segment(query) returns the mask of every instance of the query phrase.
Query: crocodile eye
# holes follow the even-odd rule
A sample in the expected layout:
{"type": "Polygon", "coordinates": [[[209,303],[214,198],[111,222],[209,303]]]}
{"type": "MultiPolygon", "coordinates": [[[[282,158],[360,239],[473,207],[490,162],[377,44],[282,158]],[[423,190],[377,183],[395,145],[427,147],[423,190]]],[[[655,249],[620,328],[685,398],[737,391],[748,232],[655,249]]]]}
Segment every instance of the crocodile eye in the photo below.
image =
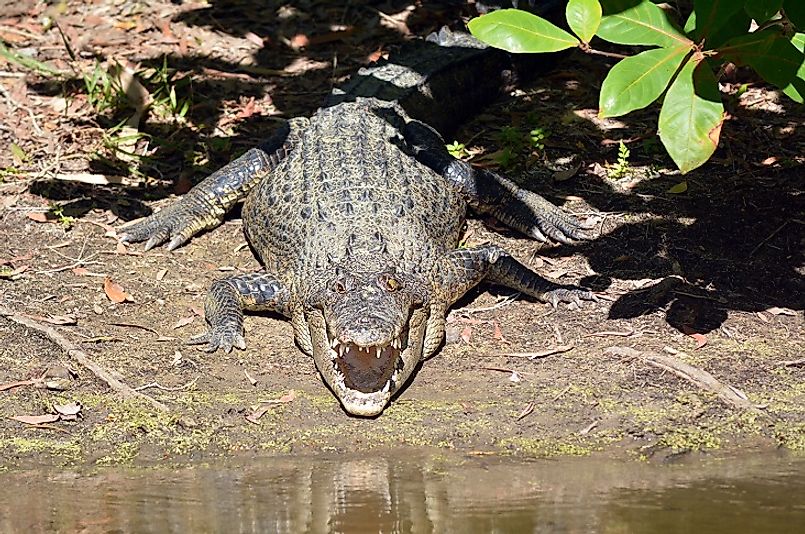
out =
{"type": "Polygon", "coordinates": [[[388,292],[392,292],[396,291],[401,288],[401,283],[396,279],[390,276],[387,276],[382,279],[383,286],[388,292]]]}
{"type": "Polygon", "coordinates": [[[346,288],[344,283],[340,280],[339,280],[335,282],[333,286],[333,290],[337,293],[342,294],[346,293],[346,288]]]}

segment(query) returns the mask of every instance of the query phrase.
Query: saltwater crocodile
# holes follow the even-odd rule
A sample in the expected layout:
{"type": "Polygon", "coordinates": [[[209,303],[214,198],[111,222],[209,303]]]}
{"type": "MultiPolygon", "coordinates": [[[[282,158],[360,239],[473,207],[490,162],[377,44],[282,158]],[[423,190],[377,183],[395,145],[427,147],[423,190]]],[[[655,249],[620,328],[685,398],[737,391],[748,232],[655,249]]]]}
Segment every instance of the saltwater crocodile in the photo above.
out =
{"type": "Polygon", "coordinates": [[[200,231],[217,226],[235,203],[245,198],[242,214],[245,235],[266,270],[214,281],[204,304],[210,330],[189,342],[206,345],[206,350],[245,348],[243,310],[271,310],[290,318],[299,348],[313,357],[320,373],[348,413],[363,416],[378,415],[409,378],[421,360],[435,353],[443,340],[447,308],[482,280],[502,284],[549,303],[597,300],[593,292],[574,286],[559,286],[540,277],[494,244],[458,249],[467,206],[492,215],[509,226],[535,238],[567,242],[590,237],[581,222],[543,198],[490,171],[477,169],[449,155],[440,134],[420,120],[430,116],[440,128],[449,128],[462,112],[494,97],[511,79],[512,68],[502,68],[504,58],[466,35],[443,31],[400,59],[364,69],[310,118],[292,118],[274,136],[205,179],[177,202],[124,230],[122,241],[146,241],[146,250],[167,241],[171,251],[200,231]],[[445,94],[460,87],[460,95],[445,94]]]}

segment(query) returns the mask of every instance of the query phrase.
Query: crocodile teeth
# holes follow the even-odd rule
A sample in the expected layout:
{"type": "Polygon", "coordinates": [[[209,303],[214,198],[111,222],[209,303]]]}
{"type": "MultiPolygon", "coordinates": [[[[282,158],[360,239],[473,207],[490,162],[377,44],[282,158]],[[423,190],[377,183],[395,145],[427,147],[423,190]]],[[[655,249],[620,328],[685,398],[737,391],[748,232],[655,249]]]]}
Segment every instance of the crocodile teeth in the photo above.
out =
{"type": "Polygon", "coordinates": [[[338,338],[333,338],[330,345],[331,346],[334,350],[339,343],[337,339],[338,338]]]}
{"type": "Polygon", "coordinates": [[[390,380],[386,382],[386,383],[382,390],[382,393],[388,393],[390,389],[392,381],[390,380]]]}
{"type": "Polygon", "coordinates": [[[376,348],[375,346],[376,352],[376,358],[380,360],[381,356],[383,350],[381,347],[377,346],[376,348]]]}

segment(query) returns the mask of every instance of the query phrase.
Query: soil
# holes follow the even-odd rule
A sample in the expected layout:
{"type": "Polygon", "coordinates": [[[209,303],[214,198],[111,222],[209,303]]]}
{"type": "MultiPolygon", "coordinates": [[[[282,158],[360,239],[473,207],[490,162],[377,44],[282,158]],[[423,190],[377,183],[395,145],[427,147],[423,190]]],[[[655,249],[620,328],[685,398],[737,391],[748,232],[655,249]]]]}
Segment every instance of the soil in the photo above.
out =
{"type": "Polygon", "coordinates": [[[510,124],[526,131],[535,124],[547,133],[543,149],[521,153],[505,173],[584,218],[599,221],[600,236],[588,243],[541,245],[488,220],[469,220],[467,242],[495,241],[549,279],[592,287],[608,300],[556,309],[483,284],[451,309],[447,342],[381,416],[371,419],[348,417],[322,382],[312,362],[294,344],[290,325],[277,316],[256,314],[247,317],[247,350],[207,355],[182,343],[205,328],[202,308],[206,289],[217,277],[260,268],[244,240],[238,213],[173,253],[116,244],[116,227],[168,204],[196,182],[273,131],[279,119],[314,113],[326,92],[361,66],[413,37],[466,19],[467,10],[453,3],[353,2],[346,8],[316,1],[265,4],[242,2],[105,2],[57,4],[22,0],[0,20],[0,37],[12,50],[69,75],[55,77],[0,55],[0,308],[0,456],[5,467],[46,462],[102,465],[154,460],[179,462],[223,456],[361,450],[400,445],[454,449],[470,453],[536,456],[605,454],[667,457],[715,449],[776,448],[805,451],[805,294],[802,108],[740,70],[722,83],[729,112],[717,154],[704,166],[682,177],[656,140],[656,107],[606,122],[597,118],[597,90],[609,64],[579,53],[561,56],[552,72],[486,109],[456,134],[479,164],[488,165],[501,148],[499,131],[510,124]],[[130,67],[142,84],[128,84],[152,105],[144,110],[130,94],[103,108],[82,77],[109,71],[116,62],[130,67]],[[141,399],[120,396],[51,337],[11,319],[24,317],[57,332],[123,383],[167,406],[166,412],[141,399]],[[581,158],[578,173],[544,172],[543,161],[571,154],[581,158]],[[53,414],[75,400],[82,405],[79,415],[23,422],[10,417],[53,414]],[[631,150],[624,176],[613,177],[621,139],[631,150]],[[44,373],[62,378],[49,388],[15,381],[37,381],[44,373]],[[629,357],[611,347],[631,347],[641,352],[629,357]],[[187,114],[175,113],[185,98],[189,101],[187,114]],[[164,83],[149,74],[172,73],[164,83]],[[673,363],[658,367],[656,354],[673,363]]]}

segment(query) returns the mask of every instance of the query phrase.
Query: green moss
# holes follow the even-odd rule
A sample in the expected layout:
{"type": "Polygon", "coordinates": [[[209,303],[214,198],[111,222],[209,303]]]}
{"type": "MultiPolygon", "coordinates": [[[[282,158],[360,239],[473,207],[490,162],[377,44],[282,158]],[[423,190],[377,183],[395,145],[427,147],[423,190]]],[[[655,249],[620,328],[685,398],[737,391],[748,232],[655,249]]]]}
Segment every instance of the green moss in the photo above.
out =
{"type": "Polygon", "coordinates": [[[96,465],[102,466],[119,465],[129,465],[136,459],[139,453],[139,446],[135,443],[124,442],[117,445],[115,451],[96,460],[96,465]]]}
{"type": "Polygon", "coordinates": [[[721,438],[706,429],[689,426],[690,427],[678,428],[669,430],[659,438],[658,447],[667,447],[676,453],[681,452],[700,451],[717,449],[721,447],[722,442],[721,438]]]}
{"type": "Polygon", "coordinates": [[[794,451],[805,452],[805,423],[800,422],[798,423],[779,423],[774,426],[774,434],[776,439],[780,445],[794,451]]]}
{"type": "Polygon", "coordinates": [[[13,437],[15,438],[0,439],[0,451],[3,451],[2,456],[8,457],[13,454],[23,455],[40,454],[46,454],[63,460],[67,463],[71,463],[79,461],[83,457],[81,445],[74,441],[67,442],[43,438],[13,437]]]}
{"type": "Polygon", "coordinates": [[[574,442],[564,441],[555,441],[543,438],[512,437],[503,439],[498,442],[498,446],[509,451],[535,457],[581,456],[586,456],[592,453],[592,449],[578,441],[574,442]]]}

